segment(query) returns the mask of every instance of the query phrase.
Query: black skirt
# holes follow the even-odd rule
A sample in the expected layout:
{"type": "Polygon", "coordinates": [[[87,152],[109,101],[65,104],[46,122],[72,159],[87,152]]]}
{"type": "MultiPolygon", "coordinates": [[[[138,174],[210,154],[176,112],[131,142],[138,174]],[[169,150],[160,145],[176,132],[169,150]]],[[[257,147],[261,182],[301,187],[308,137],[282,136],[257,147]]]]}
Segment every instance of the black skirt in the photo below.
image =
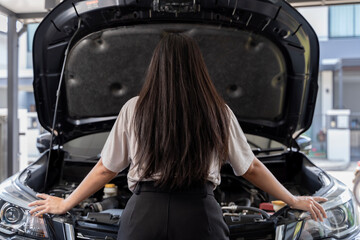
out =
{"type": "Polygon", "coordinates": [[[213,190],[213,185],[209,183],[201,186],[197,186],[186,189],[175,190],[160,189],[154,186],[154,182],[141,182],[136,187],[134,193],[128,202],[121,217],[120,227],[117,239],[124,240],[229,240],[229,230],[223,218],[221,209],[214,197],[213,190]]]}

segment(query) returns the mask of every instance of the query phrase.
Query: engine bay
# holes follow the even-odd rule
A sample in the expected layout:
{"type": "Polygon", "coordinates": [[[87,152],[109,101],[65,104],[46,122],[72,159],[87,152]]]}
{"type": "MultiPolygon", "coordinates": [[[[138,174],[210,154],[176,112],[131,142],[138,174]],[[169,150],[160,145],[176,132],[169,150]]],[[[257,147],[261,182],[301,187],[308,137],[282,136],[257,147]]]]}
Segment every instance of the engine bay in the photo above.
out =
{"type": "MultiPolygon", "coordinates": [[[[235,176],[230,165],[224,165],[221,170],[221,183],[214,191],[214,195],[222,209],[224,218],[229,227],[232,239],[274,239],[276,226],[282,222],[296,222],[300,213],[285,207],[275,212],[271,201],[278,200],[256,187],[242,177],[235,176]]],[[[127,185],[127,169],[125,169],[100,190],[79,204],[66,214],[68,221],[73,223],[75,230],[78,239],[116,239],[122,212],[132,194],[127,185]]],[[[37,192],[44,192],[50,195],[65,198],[70,195],[99,159],[93,159],[86,161],[70,157],[65,153],[60,151],[52,155],[56,159],[52,161],[49,176],[48,186],[44,189],[39,179],[43,179],[44,166],[41,162],[29,168],[32,174],[25,179],[27,185],[37,192]]],[[[282,184],[294,195],[311,195],[321,188],[322,184],[317,175],[320,170],[312,165],[301,153],[283,154],[261,157],[260,159],[282,184]]]]}
{"type": "MultiPolygon", "coordinates": [[[[248,183],[244,179],[225,174],[222,177],[222,184],[215,189],[214,194],[216,199],[222,207],[223,215],[226,222],[230,228],[238,229],[239,226],[255,224],[255,229],[251,229],[251,231],[258,229],[263,231],[267,228],[269,232],[269,239],[273,238],[274,221],[270,216],[274,213],[273,209],[264,209],[264,203],[269,205],[271,197],[266,193],[248,183]]],[[[82,202],[70,211],[72,219],[76,224],[77,236],[83,239],[93,239],[99,236],[91,231],[107,226],[109,231],[109,225],[114,227],[111,235],[108,231],[107,239],[116,239],[117,230],[120,222],[122,212],[127,202],[132,194],[127,187],[125,174],[120,174],[102,189],[92,196],[82,202]],[[106,192],[112,192],[111,196],[106,192]]],[[[65,183],[49,189],[48,194],[62,198],[66,198],[76,187],[78,183],[65,183]]],[[[247,231],[240,231],[242,235],[247,231]]],[[[262,240],[264,236],[262,232],[262,240]]]]}

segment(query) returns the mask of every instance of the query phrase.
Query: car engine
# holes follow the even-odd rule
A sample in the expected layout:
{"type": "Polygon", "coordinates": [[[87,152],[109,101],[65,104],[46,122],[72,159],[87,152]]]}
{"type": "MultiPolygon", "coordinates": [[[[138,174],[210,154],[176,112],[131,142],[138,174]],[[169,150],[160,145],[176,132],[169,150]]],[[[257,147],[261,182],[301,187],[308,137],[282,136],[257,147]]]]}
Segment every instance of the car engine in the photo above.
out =
{"type": "MultiPolygon", "coordinates": [[[[271,201],[278,200],[258,188],[243,178],[235,176],[230,165],[224,165],[221,170],[221,183],[214,191],[214,196],[222,209],[224,218],[230,230],[230,239],[234,240],[253,239],[274,239],[277,226],[298,221],[299,213],[286,206],[275,212],[271,201]]],[[[127,185],[127,169],[120,173],[107,185],[75,207],[63,216],[52,216],[53,220],[65,221],[74,227],[76,239],[116,239],[122,212],[132,194],[127,185]]],[[[99,159],[92,159],[85,161],[69,157],[60,151],[53,154],[55,160],[50,162],[49,178],[45,190],[43,182],[46,155],[30,167],[20,176],[24,184],[37,192],[44,192],[51,195],[65,198],[72,193],[96,163],[99,159]]],[[[287,189],[294,195],[312,195],[321,185],[314,168],[304,165],[302,155],[292,155],[291,161],[287,160],[288,155],[278,155],[260,159],[282,184],[287,189]]]]}
{"type": "MultiPolygon", "coordinates": [[[[260,230],[259,235],[263,239],[272,239],[274,231],[274,219],[278,220],[279,215],[287,215],[283,213],[275,215],[271,202],[271,196],[259,189],[255,187],[244,179],[233,175],[224,173],[222,176],[222,184],[215,189],[214,194],[222,209],[224,218],[231,231],[240,232],[242,237],[247,231],[252,233],[251,239],[256,239],[253,232],[260,230]],[[264,231],[268,230],[268,238],[264,238],[264,231]]],[[[101,234],[107,233],[106,239],[116,239],[116,236],[122,212],[132,193],[128,190],[126,174],[124,173],[114,178],[112,182],[71,210],[69,214],[75,224],[78,239],[103,239],[96,229],[102,229],[101,234]]],[[[49,189],[48,194],[62,198],[66,198],[77,187],[78,183],[74,182],[65,182],[53,188],[49,189]]],[[[291,192],[298,194],[294,186],[291,192]]]]}

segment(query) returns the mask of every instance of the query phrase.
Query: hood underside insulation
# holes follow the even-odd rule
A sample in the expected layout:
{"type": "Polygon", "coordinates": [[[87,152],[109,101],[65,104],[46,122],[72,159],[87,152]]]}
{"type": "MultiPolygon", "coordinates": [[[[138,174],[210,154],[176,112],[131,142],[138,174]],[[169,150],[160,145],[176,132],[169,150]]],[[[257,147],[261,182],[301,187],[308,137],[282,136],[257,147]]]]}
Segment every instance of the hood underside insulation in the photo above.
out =
{"type": "Polygon", "coordinates": [[[71,49],[65,71],[65,81],[68,116],[73,119],[110,116],[116,116],[124,103],[132,97],[138,95],[143,84],[146,72],[154,49],[165,31],[181,31],[194,38],[199,44],[211,77],[218,91],[239,118],[275,121],[281,117],[285,98],[286,76],[286,68],[283,56],[278,48],[269,39],[244,31],[220,28],[204,25],[186,25],[156,24],[143,26],[123,27],[103,30],[86,36],[71,49]]]}

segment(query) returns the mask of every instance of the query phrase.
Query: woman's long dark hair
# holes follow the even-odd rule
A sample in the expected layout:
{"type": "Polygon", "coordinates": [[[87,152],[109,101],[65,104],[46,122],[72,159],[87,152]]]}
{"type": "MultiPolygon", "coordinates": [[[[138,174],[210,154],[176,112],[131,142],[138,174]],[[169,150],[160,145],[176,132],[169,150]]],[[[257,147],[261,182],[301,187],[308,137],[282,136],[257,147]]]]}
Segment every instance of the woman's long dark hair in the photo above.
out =
{"type": "Polygon", "coordinates": [[[198,183],[205,182],[209,173],[212,151],[219,156],[219,165],[226,161],[228,153],[229,118],[227,108],[224,101],[217,92],[211,80],[199,48],[196,42],[186,35],[177,33],[168,33],[161,40],[155,49],[149,66],[144,85],[139,95],[134,119],[136,136],[138,141],[137,157],[139,161],[139,170],[143,172],[142,179],[147,178],[160,173],[160,179],[156,182],[161,186],[167,185],[172,188],[183,187],[198,183]]]}

